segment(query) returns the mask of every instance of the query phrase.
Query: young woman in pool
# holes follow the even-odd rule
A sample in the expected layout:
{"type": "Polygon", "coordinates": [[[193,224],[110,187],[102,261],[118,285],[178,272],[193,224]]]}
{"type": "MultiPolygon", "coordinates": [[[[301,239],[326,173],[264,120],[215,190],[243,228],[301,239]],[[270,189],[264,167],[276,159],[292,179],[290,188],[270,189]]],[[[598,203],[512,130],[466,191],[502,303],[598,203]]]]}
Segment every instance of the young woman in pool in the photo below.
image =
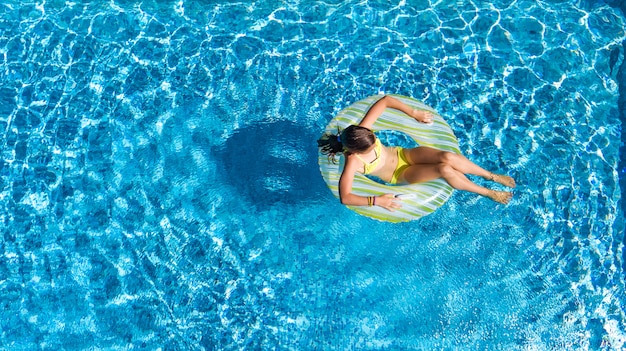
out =
{"type": "Polygon", "coordinates": [[[384,181],[393,184],[407,184],[424,182],[443,177],[453,188],[476,193],[506,205],[512,197],[511,192],[493,190],[477,185],[467,178],[466,174],[476,175],[509,187],[516,187],[513,177],[492,173],[480,167],[461,155],[424,146],[408,149],[384,146],[370,129],[386,108],[395,108],[421,123],[431,124],[434,118],[429,112],[415,110],[391,96],[384,96],[371,107],[358,125],[351,125],[338,134],[324,134],[318,141],[321,152],[333,157],[342,152],[346,158],[344,168],[339,181],[339,191],[341,202],[346,205],[361,206],[376,205],[392,211],[401,207],[399,199],[390,194],[375,196],[359,196],[352,193],[352,187],[355,173],[370,174],[378,177],[384,181]]]}

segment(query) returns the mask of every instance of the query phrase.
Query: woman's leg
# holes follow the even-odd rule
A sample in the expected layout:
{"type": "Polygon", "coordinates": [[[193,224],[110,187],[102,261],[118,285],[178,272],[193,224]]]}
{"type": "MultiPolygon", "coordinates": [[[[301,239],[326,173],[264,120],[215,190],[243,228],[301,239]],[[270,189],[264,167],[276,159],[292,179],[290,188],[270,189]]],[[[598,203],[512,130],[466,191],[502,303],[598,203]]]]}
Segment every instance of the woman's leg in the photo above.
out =
{"type": "Polygon", "coordinates": [[[405,154],[411,164],[436,164],[441,163],[448,164],[456,170],[464,174],[470,174],[480,176],[485,179],[495,181],[508,187],[515,187],[515,180],[509,176],[496,174],[488,171],[477,165],[462,155],[450,152],[443,151],[428,147],[418,147],[411,149],[405,149],[405,154]]]}
{"type": "Polygon", "coordinates": [[[447,164],[443,163],[438,164],[421,164],[409,166],[402,174],[399,180],[409,183],[417,183],[424,182],[439,178],[443,178],[455,189],[467,191],[491,198],[491,199],[500,203],[507,204],[513,195],[509,192],[492,190],[478,185],[467,178],[462,172],[447,164]]]}

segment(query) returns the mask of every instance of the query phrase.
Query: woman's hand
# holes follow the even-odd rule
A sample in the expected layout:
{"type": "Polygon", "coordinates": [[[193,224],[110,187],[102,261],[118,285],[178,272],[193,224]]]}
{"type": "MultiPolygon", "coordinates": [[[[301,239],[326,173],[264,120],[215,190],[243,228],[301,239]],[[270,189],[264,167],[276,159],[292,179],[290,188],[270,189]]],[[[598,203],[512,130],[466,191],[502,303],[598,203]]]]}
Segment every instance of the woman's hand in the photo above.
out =
{"type": "Polygon", "coordinates": [[[414,118],[419,122],[427,124],[429,124],[433,123],[434,117],[434,116],[431,112],[422,110],[412,109],[410,116],[414,118]]]}
{"type": "Polygon", "coordinates": [[[395,211],[395,209],[401,208],[400,200],[396,198],[393,194],[383,194],[385,195],[376,196],[375,199],[375,204],[384,208],[390,211],[395,211]]]}

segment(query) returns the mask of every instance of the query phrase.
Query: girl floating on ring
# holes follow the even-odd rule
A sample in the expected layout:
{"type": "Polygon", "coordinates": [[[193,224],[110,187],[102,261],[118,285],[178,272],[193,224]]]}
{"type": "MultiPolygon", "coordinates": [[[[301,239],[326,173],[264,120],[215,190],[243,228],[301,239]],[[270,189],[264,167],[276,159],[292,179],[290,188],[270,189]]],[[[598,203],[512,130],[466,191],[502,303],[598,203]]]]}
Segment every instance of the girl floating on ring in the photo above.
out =
{"type": "Polygon", "coordinates": [[[353,193],[352,189],[355,173],[373,175],[390,184],[412,184],[425,182],[443,177],[452,188],[476,193],[506,205],[512,198],[512,192],[494,190],[478,185],[467,178],[466,174],[476,175],[511,188],[516,186],[513,177],[492,173],[478,166],[462,155],[425,146],[420,146],[408,149],[384,146],[371,130],[372,126],[388,107],[398,110],[421,123],[432,124],[433,116],[430,112],[413,109],[394,97],[385,96],[372,105],[358,125],[350,125],[338,134],[325,133],[318,141],[318,146],[323,154],[333,158],[338,154],[345,155],[345,165],[339,180],[339,196],[342,204],[354,206],[380,206],[388,210],[393,211],[401,207],[400,200],[391,193],[375,196],[361,196],[353,193]]]}

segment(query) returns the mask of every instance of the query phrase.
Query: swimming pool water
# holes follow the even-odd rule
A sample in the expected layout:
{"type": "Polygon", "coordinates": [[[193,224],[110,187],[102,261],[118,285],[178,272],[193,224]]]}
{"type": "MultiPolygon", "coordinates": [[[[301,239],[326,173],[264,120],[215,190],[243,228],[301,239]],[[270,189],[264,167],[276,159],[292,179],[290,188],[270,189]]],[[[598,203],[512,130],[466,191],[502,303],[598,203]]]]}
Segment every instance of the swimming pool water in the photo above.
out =
{"type": "Polygon", "coordinates": [[[624,170],[620,159],[625,112],[618,105],[626,95],[624,52],[625,14],[604,2],[500,0],[495,2],[417,1],[164,1],[20,2],[11,0],[0,5],[0,224],[0,349],[13,350],[620,350],[626,347],[624,220],[622,205],[624,170]],[[315,141],[333,115],[352,102],[381,91],[419,97],[443,114],[457,135],[463,153],[485,168],[514,175],[519,185],[510,206],[501,206],[471,194],[456,192],[442,208],[421,220],[397,225],[370,220],[341,206],[326,187],[317,168],[315,141]]]}

